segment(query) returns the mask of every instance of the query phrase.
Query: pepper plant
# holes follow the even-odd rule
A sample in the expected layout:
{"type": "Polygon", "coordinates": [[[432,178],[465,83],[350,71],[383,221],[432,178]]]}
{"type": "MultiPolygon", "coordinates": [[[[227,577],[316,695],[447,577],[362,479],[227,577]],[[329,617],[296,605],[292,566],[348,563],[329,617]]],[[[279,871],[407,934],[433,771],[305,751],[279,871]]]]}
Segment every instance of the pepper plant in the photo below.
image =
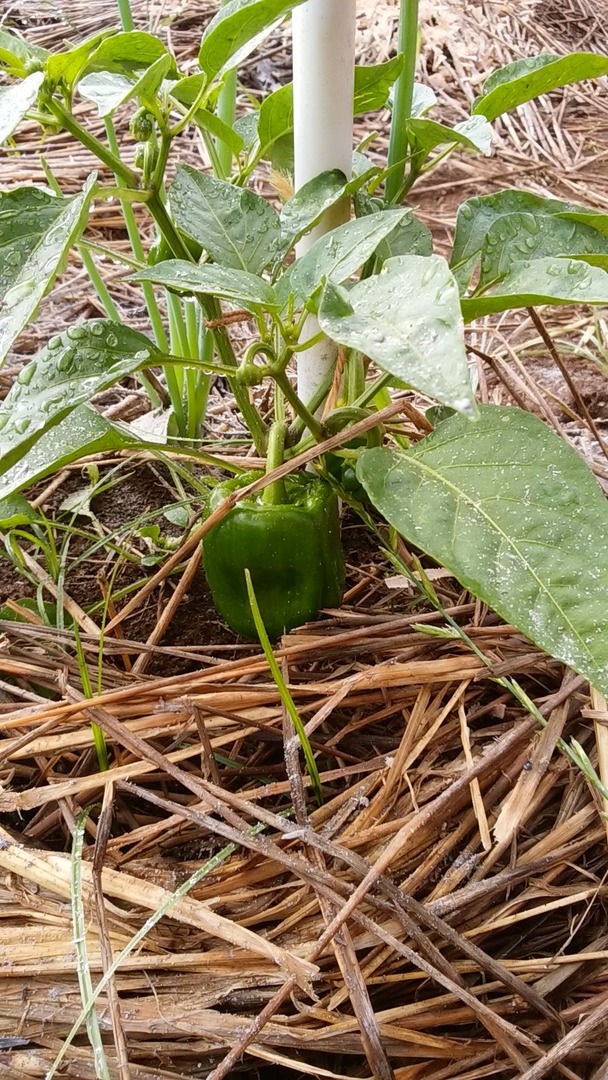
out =
{"type": "MultiPolygon", "coordinates": [[[[261,162],[293,172],[294,87],[285,85],[234,119],[235,71],[271,30],[305,0],[228,0],[202,33],[197,71],[184,76],[160,39],[124,24],[52,55],[7,30],[0,31],[0,61],[8,77],[0,95],[0,136],[8,141],[24,119],[38,122],[41,132],[63,130],[97,157],[101,167],[76,195],[64,195],[47,169],[48,187],[24,186],[0,193],[0,356],[2,360],[53,285],[72,246],[77,246],[108,315],[57,333],[23,368],[0,408],[0,492],[3,521],[14,523],[25,510],[18,493],[29,483],[86,453],[150,446],[88,405],[91,396],[136,371],[156,393],[147,372],[161,367],[171,403],[168,437],[172,451],[206,459],[200,448],[208,381],[215,373],[225,377],[258,454],[268,459],[268,478],[244,474],[215,491],[212,528],[250,528],[257,516],[284,533],[278,542],[285,558],[301,509],[308,527],[319,532],[309,568],[318,583],[299,573],[305,555],[294,541],[294,563],[280,566],[294,586],[284,609],[275,596],[259,606],[274,635],[340,598],[342,573],[335,533],[335,497],[355,469],[360,492],[390,524],[546,650],[608,693],[608,515],[603,494],[581,457],[536,418],[515,408],[476,405],[469,375],[463,325],[486,314],[541,304],[608,303],[608,215],[571,203],[511,189],[467,200],[458,211],[450,261],[434,253],[431,235],[407,201],[416,182],[453,152],[490,153],[493,121],[503,113],[569,82],[608,73],[608,59],[588,53],[546,54],[513,63],[489,76],[467,120],[451,128],[429,116],[436,102],[430,89],[414,83],[417,4],[401,0],[400,52],[384,64],[354,68],[353,114],[392,106],[389,160],[381,165],[359,145],[348,173],[333,167],[305,181],[279,210],[253,190],[252,179],[261,162]],[[119,199],[133,252],[124,263],[141,288],[150,316],[151,337],[122,324],[95,257],[117,255],[86,239],[87,217],[96,201],[119,199]],[[445,408],[432,414],[435,430],[412,447],[388,440],[376,417],[395,387],[419,390],[445,408]],[[342,347],[344,372],[328,371],[303,401],[289,376],[299,355],[309,353],[320,335],[342,347]],[[208,170],[180,164],[180,137],[195,126],[208,152],[208,170]],[[130,132],[139,143],[133,165],[117,137],[113,119],[118,110],[131,110],[130,132]],[[147,251],[138,232],[133,206],[142,205],[154,223],[157,238],[147,251]],[[83,97],[95,103],[106,133],[98,138],[75,106],[83,97]],[[342,224],[299,246],[336,206],[350,208],[342,224]],[[249,345],[238,353],[230,326],[245,314],[253,328],[249,345]],[[275,412],[270,424],[258,407],[257,388],[272,385],[275,412]],[[333,559],[337,592],[320,580],[333,559]],[[323,480],[300,468],[313,459],[323,480]]],[[[206,546],[210,582],[221,610],[239,631],[251,629],[239,540],[228,540],[217,564],[212,529],[206,546]],[[224,585],[232,565],[235,584],[224,585]]],[[[264,591],[264,567],[250,566],[256,591],[264,591]]]]}

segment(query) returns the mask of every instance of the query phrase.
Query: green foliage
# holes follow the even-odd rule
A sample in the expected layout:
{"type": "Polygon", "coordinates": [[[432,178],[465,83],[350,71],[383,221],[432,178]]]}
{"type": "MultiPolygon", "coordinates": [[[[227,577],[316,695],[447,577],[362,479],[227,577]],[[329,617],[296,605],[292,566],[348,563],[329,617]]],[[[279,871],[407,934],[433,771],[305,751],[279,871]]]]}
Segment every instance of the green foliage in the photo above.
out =
{"type": "Polygon", "coordinates": [[[603,693],[608,693],[608,610],[604,601],[608,582],[608,506],[602,491],[579,454],[534,416],[512,407],[482,406],[476,424],[456,415],[441,422],[435,431],[407,452],[380,448],[363,451],[357,474],[375,506],[400,533],[450,570],[459,581],[542,648],[588,678],[603,693]]]}

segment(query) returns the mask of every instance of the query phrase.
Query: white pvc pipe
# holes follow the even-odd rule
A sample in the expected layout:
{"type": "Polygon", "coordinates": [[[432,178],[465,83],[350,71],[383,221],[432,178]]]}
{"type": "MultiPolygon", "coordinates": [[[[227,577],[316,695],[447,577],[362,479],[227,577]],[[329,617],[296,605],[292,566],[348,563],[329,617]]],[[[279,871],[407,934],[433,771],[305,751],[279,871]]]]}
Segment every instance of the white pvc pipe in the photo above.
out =
{"type": "MultiPolygon", "coordinates": [[[[338,168],[350,179],[352,170],[354,70],[356,18],[356,0],[309,0],[293,10],[294,126],[295,156],[295,190],[322,172],[338,168]]],[[[298,394],[303,401],[308,401],[335,362],[336,349],[335,344],[325,339],[298,357],[298,394]]],[[[318,237],[348,220],[350,203],[346,200],[329,210],[317,227],[299,242],[296,251],[297,256],[304,254],[318,237]]],[[[318,331],[318,323],[312,315],[307,321],[304,331],[305,337],[313,337],[318,331]]]]}

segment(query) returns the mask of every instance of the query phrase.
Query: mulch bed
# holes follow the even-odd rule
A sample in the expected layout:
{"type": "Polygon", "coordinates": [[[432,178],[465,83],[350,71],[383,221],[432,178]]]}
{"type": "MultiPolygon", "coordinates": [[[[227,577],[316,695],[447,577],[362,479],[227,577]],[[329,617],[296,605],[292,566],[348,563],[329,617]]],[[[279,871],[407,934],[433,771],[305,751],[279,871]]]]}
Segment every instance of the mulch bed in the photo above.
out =
{"type": "MultiPolygon", "coordinates": [[[[352,515],[344,523],[349,578],[343,607],[284,637],[275,653],[316,755],[325,800],[316,805],[288,715],[259,648],[234,638],[213,612],[196,551],[160,516],[164,536],[179,546],[169,565],[140,566],[151,547],[128,524],[136,513],[154,513],[175,500],[168,473],[155,462],[100,462],[104,471],[119,466],[120,481],[96,500],[71,553],[63,594],[64,630],[48,626],[22,602],[28,595],[57,600],[44,566],[28,548],[29,582],[17,577],[7,559],[0,560],[0,598],[10,604],[0,638],[0,1001],[0,1078],[45,1077],[81,1012],[88,971],[93,987],[108,973],[95,1008],[113,1080],[309,1076],[434,1080],[497,1078],[608,1080],[607,806],[564,751],[575,738],[596,768],[606,767],[606,704],[581,679],[540,652],[442,572],[431,575],[443,609],[436,611],[389,565],[372,534],[352,515]],[[102,634],[97,611],[118,559],[122,605],[102,634]],[[96,537],[96,521],[132,559],[102,548],[73,566],[96,537]],[[110,769],[98,767],[94,725],[106,738],[110,769]],[[512,691],[520,686],[544,721],[542,726],[512,691]],[[81,860],[70,852],[79,828],[84,830],[81,860]]],[[[460,158],[416,189],[416,200],[442,248],[452,225],[455,205],[469,195],[513,184],[606,208],[607,103],[604,89],[585,85],[524,108],[498,127],[498,154],[487,160],[460,158]]],[[[424,4],[422,77],[434,86],[446,121],[458,120],[490,67],[541,49],[608,49],[603,22],[586,0],[533,0],[517,5],[485,2],[424,4]]],[[[484,400],[524,402],[585,454],[600,483],[608,484],[608,462],[597,437],[607,416],[605,371],[580,356],[556,368],[533,320],[520,313],[477,324],[470,334],[484,400]]],[[[76,256],[1,375],[6,389],[22,361],[59,326],[99,314],[76,256]]],[[[85,9],[81,0],[66,0],[42,11],[27,35],[50,48],[115,21],[109,0],[85,9]]],[[[152,5],[136,4],[139,23],[169,34],[183,66],[192,62],[203,23],[217,5],[152,5]]],[[[390,52],[397,5],[371,0],[360,8],[361,60],[385,59],[390,52]]],[[[280,31],[243,75],[252,93],[265,91],[289,77],[288,40],[280,31]]],[[[82,184],[91,163],[54,135],[43,149],[66,192],[82,184]]],[[[34,129],[18,138],[19,155],[3,159],[3,183],[41,182],[34,129]]],[[[590,344],[590,313],[568,310],[547,315],[547,331],[562,345],[590,344]]],[[[102,1075],[82,1024],[56,1075],[83,1079],[102,1075]]],[[[78,467],[32,493],[50,516],[83,481],[78,467]]],[[[146,331],[139,293],[113,268],[107,274],[126,319],[146,331]]],[[[133,382],[96,404],[127,420],[147,407],[133,382]]],[[[92,217],[91,235],[126,251],[117,212],[106,204],[92,217]]],[[[220,436],[230,404],[219,386],[214,392],[210,436],[220,436]]],[[[201,166],[201,151],[194,140],[183,145],[183,160],[201,166]]],[[[27,4],[10,7],[15,26],[31,19],[27,4]]]]}

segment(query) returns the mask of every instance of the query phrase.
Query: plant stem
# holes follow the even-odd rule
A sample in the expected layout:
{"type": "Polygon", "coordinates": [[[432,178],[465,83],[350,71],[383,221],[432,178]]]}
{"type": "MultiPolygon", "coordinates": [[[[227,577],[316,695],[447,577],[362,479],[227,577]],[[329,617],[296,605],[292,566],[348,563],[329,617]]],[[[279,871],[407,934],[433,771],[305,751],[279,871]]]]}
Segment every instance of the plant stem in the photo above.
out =
{"type": "Polygon", "coordinates": [[[414,81],[418,49],[418,0],[400,0],[400,11],[397,50],[404,54],[404,67],[395,84],[387,168],[392,170],[387,178],[385,200],[387,204],[395,201],[403,185],[408,144],[407,121],[411,115],[414,81]],[[399,163],[403,163],[400,168],[392,168],[399,163]]]}
{"type": "Polygon", "coordinates": [[[275,371],[272,376],[281,390],[285,398],[289,403],[298,417],[310,431],[317,441],[323,441],[326,434],[322,424],[319,420],[300,399],[292,385],[287,375],[284,371],[275,371]]]}
{"type": "Polygon", "coordinates": [[[64,128],[115,174],[117,184],[123,183],[128,187],[136,190],[139,186],[139,177],[137,173],[122,161],[118,153],[118,147],[114,150],[108,148],[98,139],[84,128],[57,99],[51,98],[48,102],[48,106],[64,128]]]}
{"type": "MultiPolygon", "coordinates": [[[[226,74],[220,92],[217,105],[217,117],[233,128],[236,112],[237,71],[235,67],[226,74]]],[[[220,178],[227,179],[230,175],[232,164],[232,153],[230,149],[223,141],[218,138],[216,144],[217,161],[220,168],[220,178]]],[[[221,6],[225,7],[230,0],[221,0],[221,6]]]]}
{"type": "MultiPolygon", "coordinates": [[[[163,323],[151,283],[142,283],[142,290],[157,346],[162,350],[168,349],[168,344],[163,323]]],[[[142,263],[145,261],[145,255],[132,205],[121,199],[121,207],[127,232],[135,258],[142,263]]],[[[119,159],[119,149],[115,131],[112,121],[108,119],[104,122],[111,151],[119,159]]]]}
{"type": "Polygon", "coordinates": [[[78,249],[82,259],[85,268],[108,317],[114,321],[120,323],[121,319],[120,315],[103,279],[100,275],[91,252],[83,246],[79,245],[78,249]]]}
{"type": "Polygon", "coordinates": [[[134,21],[130,4],[130,0],[117,0],[117,4],[121,26],[123,32],[129,32],[135,29],[134,21]]]}
{"type": "MultiPolygon", "coordinates": [[[[287,425],[281,421],[277,421],[271,426],[268,438],[268,443],[266,467],[266,473],[272,472],[283,464],[287,431],[287,425]]],[[[281,478],[268,485],[262,492],[262,501],[267,504],[280,505],[285,503],[287,499],[285,481],[281,478]]]]}

